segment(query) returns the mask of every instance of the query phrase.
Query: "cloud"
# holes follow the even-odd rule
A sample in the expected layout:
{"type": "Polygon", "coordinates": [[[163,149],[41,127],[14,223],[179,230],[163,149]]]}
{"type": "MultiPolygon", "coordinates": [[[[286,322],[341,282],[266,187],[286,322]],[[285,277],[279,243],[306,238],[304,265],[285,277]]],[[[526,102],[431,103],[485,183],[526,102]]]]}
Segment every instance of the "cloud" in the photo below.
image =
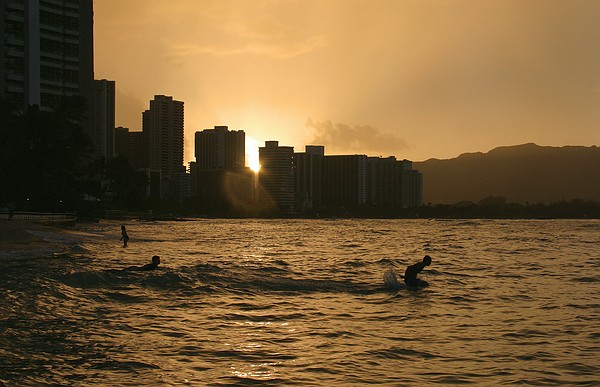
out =
{"type": "Polygon", "coordinates": [[[302,55],[327,45],[325,36],[320,35],[299,39],[254,39],[245,43],[233,45],[193,44],[182,44],[172,45],[170,51],[165,55],[167,58],[175,60],[190,56],[199,55],[210,55],[219,57],[248,54],[271,56],[277,58],[291,58],[302,55]]]}
{"type": "Polygon", "coordinates": [[[305,125],[314,131],[313,144],[326,146],[327,153],[335,152],[356,153],[375,155],[392,155],[396,156],[399,151],[407,147],[407,144],[405,140],[393,134],[381,132],[379,129],[368,125],[357,125],[351,126],[346,124],[340,123],[335,124],[329,121],[316,122],[309,118],[305,125]]]}
{"type": "Polygon", "coordinates": [[[289,20],[289,14],[292,10],[286,8],[284,15],[279,15],[278,10],[281,6],[267,2],[258,8],[251,3],[240,3],[238,8],[224,2],[218,2],[210,12],[205,11],[198,15],[200,21],[181,27],[185,32],[179,32],[170,45],[170,49],[166,55],[168,58],[177,60],[188,56],[201,55],[209,55],[218,57],[248,54],[279,58],[291,58],[305,54],[328,45],[328,36],[307,26],[303,18],[299,17],[294,20],[289,20]],[[285,22],[281,20],[286,15],[285,22]]]}

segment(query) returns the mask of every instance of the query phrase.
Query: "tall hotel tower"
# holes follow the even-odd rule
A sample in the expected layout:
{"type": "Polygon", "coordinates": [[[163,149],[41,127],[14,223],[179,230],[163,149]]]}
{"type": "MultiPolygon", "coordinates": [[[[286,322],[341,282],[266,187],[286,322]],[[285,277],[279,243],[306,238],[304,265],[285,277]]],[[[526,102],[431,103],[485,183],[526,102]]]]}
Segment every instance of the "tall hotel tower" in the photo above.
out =
{"type": "MultiPolygon", "coordinates": [[[[80,95],[85,98],[91,111],[94,102],[93,85],[94,76],[93,45],[93,0],[0,0],[0,97],[20,108],[24,108],[29,105],[39,105],[42,110],[50,110],[57,105],[64,96],[80,95]]],[[[85,126],[89,133],[94,114],[89,114],[90,122],[85,126]]]]}
{"type": "Polygon", "coordinates": [[[186,170],[183,164],[184,152],[183,154],[184,134],[184,102],[173,100],[171,96],[157,95],[150,102],[149,110],[143,111],[143,131],[146,137],[148,150],[148,161],[149,167],[153,170],[160,170],[162,175],[169,175],[179,173],[186,170]]]}
{"type": "Polygon", "coordinates": [[[307,145],[303,153],[298,152],[294,154],[295,180],[295,209],[301,211],[308,210],[314,208],[320,208],[322,204],[322,180],[324,152],[324,146],[307,145]]]}
{"type": "Polygon", "coordinates": [[[151,185],[155,185],[159,181],[160,191],[153,190],[152,196],[158,195],[162,198],[168,194],[169,186],[163,183],[185,172],[184,160],[184,102],[173,100],[171,96],[157,95],[150,102],[149,109],[143,112],[143,130],[148,158],[148,166],[151,173],[151,185]]]}
{"type": "Polygon", "coordinates": [[[241,130],[230,131],[227,126],[215,126],[214,129],[207,129],[195,133],[195,155],[196,159],[195,168],[192,172],[192,192],[208,203],[213,203],[213,207],[218,210],[238,210],[250,204],[254,197],[254,175],[250,169],[245,166],[245,132],[241,130]]]}
{"type": "Polygon", "coordinates": [[[261,167],[259,174],[259,184],[261,191],[259,198],[260,202],[272,204],[280,210],[285,212],[293,210],[294,200],[294,170],[293,165],[294,151],[292,146],[279,146],[278,141],[266,141],[264,147],[259,147],[259,159],[261,167]]]}
{"type": "Polygon", "coordinates": [[[96,146],[96,156],[103,156],[107,161],[115,156],[115,81],[103,79],[94,81],[94,99],[95,120],[94,135],[93,139],[96,146]]]}
{"type": "Polygon", "coordinates": [[[230,169],[241,169],[245,167],[245,132],[241,130],[237,131],[230,131],[227,126],[215,126],[214,129],[207,129],[195,133],[195,156],[199,170],[230,169]]]}

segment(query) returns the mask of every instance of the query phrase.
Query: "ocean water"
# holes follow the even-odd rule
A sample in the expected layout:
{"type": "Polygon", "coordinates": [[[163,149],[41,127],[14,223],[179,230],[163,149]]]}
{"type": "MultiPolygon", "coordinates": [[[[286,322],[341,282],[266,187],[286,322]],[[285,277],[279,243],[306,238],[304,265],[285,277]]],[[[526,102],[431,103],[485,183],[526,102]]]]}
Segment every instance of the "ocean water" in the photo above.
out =
{"type": "Polygon", "coordinates": [[[120,223],[100,223],[78,227],[92,235],[63,253],[33,258],[5,255],[0,261],[0,386],[37,385],[192,385],[341,386],[374,384],[396,386],[463,384],[486,385],[600,385],[600,221],[522,220],[224,220],[201,220],[180,222],[127,222],[130,239],[127,249],[120,244],[120,223]],[[428,253],[434,261],[421,275],[431,286],[420,290],[385,288],[382,275],[389,269],[402,274],[406,265],[420,261],[428,253]],[[127,266],[147,264],[155,253],[163,260],[158,270],[146,272],[121,271],[127,266]]]}

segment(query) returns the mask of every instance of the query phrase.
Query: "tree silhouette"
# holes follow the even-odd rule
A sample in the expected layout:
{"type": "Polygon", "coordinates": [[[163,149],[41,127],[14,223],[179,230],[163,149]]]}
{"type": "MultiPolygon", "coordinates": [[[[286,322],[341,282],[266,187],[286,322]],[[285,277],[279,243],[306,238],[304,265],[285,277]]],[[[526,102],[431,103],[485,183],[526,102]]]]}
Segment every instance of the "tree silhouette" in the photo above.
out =
{"type": "Polygon", "coordinates": [[[0,192],[0,202],[5,203],[13,202],[17,208],[31,210],[51,210],[74,209],[82,198],[82,182],[86,179],[85,162],[89,162],[93,146],[91,140],[84,132],[81,125],[85,103],[81,97],[66,97],[54,112],[41,112],[37,106],[30,106],[24,111],[19,112],[13,109],[5,101],[1,101],[2,108],[0,127],[0,178],[2,182],[0,192]]]}
{"type": "Polygon", "coordinates": [[[112,202],[117,208],[124,209],[139,209],[144,201],[147,182],[147,176],[142,172],[138,172],[132,167],[124,156],[119,156],[108,161],[106,165],[105,177],[108,184],[107,188],[112,194],[112,202]]]}

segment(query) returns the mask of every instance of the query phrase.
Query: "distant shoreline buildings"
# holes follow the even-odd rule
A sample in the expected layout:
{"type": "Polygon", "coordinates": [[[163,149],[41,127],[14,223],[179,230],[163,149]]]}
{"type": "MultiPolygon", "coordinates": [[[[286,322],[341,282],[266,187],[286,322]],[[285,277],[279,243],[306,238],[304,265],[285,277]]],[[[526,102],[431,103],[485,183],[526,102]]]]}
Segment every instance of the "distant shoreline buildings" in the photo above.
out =
{"type": "Polygon", "coordinates": [[[385,158],[362,155],[325,155],[325,146],[307,145],[304,152],[295,152],[292,146],[280,146],[278,141],[266,141],[264,146],[259,148],[260,171],[254,173],[242,163],[245,147],[243,130],[229,131],[225,125],[195,133],[196,162],[192,162],[190,168],[194,188],[191,193],[209,199],[215,203],[226,203],[228,208],[255,203],[260,208],[282,213],[318,211],[325,209],[351,211],[362,207],[399,208],[421,207],[423,203],[422,174],[412,169],[412,162],[408,160],[397,160],[393,156],[385,158]],[[238,160],[225,164],[224,160],[238,160]],[[235,200],[231,200],[232,192],[235,192],[235,200]],[[231,183],[234,176],[236,184],[231,183]]]}
{"type": "Polygon", "coordinates": [[[82,126],[95,145],[95,158],[102,158],[107,162],[117,156],[125,157],[131,167],[144,172],[147,178],[146,197],[153,199],[183,202],[193,198],[196,205],[203,203],[204,208],[216,207],[225,212],[242,208],[283,213],[318,211],[326,209],[349,211],[366,206],[393,208],[420,207],[423,201],[422,174],[412,169],[411,161],[360,155],[326,155],[323,145],[308,145],[304,152],[295,152],[293,147],[279,145],[279,141],[267,141],[259,150],[260,172],[256,173],[245,165],[245,131],[230,131],[226,125],[195,132],[195,160],[186,168],[184,164],[184,102],[175,100],[171,96],[157,95],[149,102],[149,108],[142,113],[142,132],[135,132],[115,125],[116,81],[106,79],[94,80],[93,55],[93,0],[58,1],[54,0],[17,1],[0,1],[0,45],[3,49],[0,59],[0,97],[22,110],[36,104],[43,112],[55,109],[65,97],[80,96],[86,99],[87,108],[82,126]]]}
{"type": "MultiPolygon", "coordinates": [[[[398,160],[393,156],[385,158],[357,154],[353,155],[326,155],[324,146],[307,145],[304,152],[294,152],[293,146],[280,146],[278,141],[266,141],[264,146],[259,148],[260,171],[255,172],[245,165],[245,132],[241,130],[231,130],[226,126],[217,126],[213,128],[195,132],[195,161],[190,162],[187,172],[182,164],[180,170],[174,169],[168,175],[163,168],[144,166],[150,180],[149,195],[158,198],[170,198],[182,202],[189,198],[195,198],[207,207],[219,208],[222,212],[253,208],[268,212],[287,213],[317,212],[325,209],[337,211],[353,211],[362,207],[371,207],[403,209],[423,206],[423,179],[421,173],[412,169],[412,162],[408,160],[398,160]]],[[[137,132],[130,132],[125,128],[117,128],[118,143],[123,145],[116,147],[118,153],[129,158],[131,166],[145,157],[132,149],[132,145],[138,140],[126,136],[136,136],[137,132]],[[130,147],[124,151],[120,147],[130,147]]],[[[150,147],[137,146],[137,152],[157,153],[150,147]]],[[[145,124],[141,142],[147,143],[150,135],[145,124]]],[[[177,149],[177,160],[182,160],[182,149],[177,149]]],[[[169,137],[170,130],[165,129],[160,137],[169,137]]],[[[181,132],[177,131],[176,138],[180,138],[181,132]]],[[[167,155],[167,150],[163,148],[162,153],[167,155]]],[[[164,101],[164,96],[156,96],[164,101]]]]}

